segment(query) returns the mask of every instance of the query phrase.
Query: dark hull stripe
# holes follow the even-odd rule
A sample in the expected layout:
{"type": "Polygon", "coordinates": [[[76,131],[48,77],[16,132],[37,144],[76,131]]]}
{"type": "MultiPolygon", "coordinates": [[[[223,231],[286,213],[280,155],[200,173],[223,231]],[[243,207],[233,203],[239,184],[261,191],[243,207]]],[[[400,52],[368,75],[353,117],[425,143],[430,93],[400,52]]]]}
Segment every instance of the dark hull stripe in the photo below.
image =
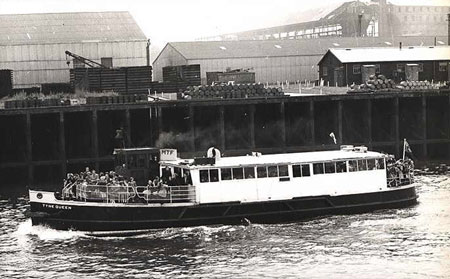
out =
{"type": "Polygon", "coordinates": [[[244,218],[255,223],[273,223],[288,222],[316,217],[325,215],[361,213],[386,208],[399,208],[413,205],[417,202],[417,198],[414,187],[376,193],[339,196],[328,196],[301,198],[287,200],[247,203],[222,204],[218,203],[175,207],[135,207],[131,208],[123,207],[90,207],[86,206],[80,207],[74,206],[69,210],[60,210],[45,208],[39,203],[31,203],[32,219],[33,225],[45,225],[57,229],[66,230],[71,229],[83,231],[130,231],[154,229],[159,228],[192,226],[218,224],[240,224],[244,218]]]}

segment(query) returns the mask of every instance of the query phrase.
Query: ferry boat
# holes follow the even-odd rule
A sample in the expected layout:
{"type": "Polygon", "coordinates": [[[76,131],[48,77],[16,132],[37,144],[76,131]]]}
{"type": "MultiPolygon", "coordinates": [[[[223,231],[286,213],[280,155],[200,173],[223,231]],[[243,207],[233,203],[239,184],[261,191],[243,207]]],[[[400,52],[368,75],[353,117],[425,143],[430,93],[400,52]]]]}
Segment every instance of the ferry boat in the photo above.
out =
{"type": "Polygon", "coordinates": [[[76,230],[99,236],[112,235],[130,235],[142,233],[158,228],[193,226],[219,224],[266,223],[292,222],[332,214],[350,214],[367,212],[379,209],[407,207],[416,204],[417,200],[412,165],[406,160],[394,161],[392,156],[376,152],[368,151],[366,147],[342,146],[340,150],[266,155],[255,153],[246,156],[228,157],[221,157],[218,151],[207,157],[190,159],[168,158],[159,160],[160,182],[158,187],[151,181],[145,186],[139,186],[123,181],[108,185],[90,181],[66,183],[61,193],[35,190],[29,190],[32,225],[43,225],[60,230],[76,230]]]}

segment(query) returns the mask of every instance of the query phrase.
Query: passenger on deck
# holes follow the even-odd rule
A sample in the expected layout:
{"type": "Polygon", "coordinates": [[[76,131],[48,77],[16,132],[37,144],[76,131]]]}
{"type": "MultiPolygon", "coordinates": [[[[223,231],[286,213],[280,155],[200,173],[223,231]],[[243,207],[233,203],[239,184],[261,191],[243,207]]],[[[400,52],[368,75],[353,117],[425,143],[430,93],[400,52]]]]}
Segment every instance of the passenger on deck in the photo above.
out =
{"type": "Polygon", "coordinates": [[[192,183],[191,177],[190,176],[190,172],[187,170],[185,170],[182,178],[183,182],[183,185],[191,185],[192,183]]]}
{"type": "Polygon", "coordinates": [[[165,169],[162,170],[162,178],[161,176],[162,182],[167,184],[169,180],[172,175],[171,174],[170,168],[166,166],[165,169]]]}
{"type": "Polygon", "coordinates": [[[130,182],[129,180],[128,186],[135,187],[137,186],[136,181],[135,182],[134,177],[130,177],[130,182]]]}
{"type": "Polygon", "coordinates": [[[162,183],[162,182],[157,175],[154,180],[152,182],[151,192],[154,193],[152,192],[157,192],[160,187],[161,187],[162,183]]]}

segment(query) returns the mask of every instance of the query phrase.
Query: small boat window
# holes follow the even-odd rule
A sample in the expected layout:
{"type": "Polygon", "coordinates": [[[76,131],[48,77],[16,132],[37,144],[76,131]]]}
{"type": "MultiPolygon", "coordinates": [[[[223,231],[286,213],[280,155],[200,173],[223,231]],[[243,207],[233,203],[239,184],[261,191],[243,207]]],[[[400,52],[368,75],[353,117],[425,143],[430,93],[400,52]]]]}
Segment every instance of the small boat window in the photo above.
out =
{"type": "Polygon", "coordinates": [[[310,176],[310,165],[308,164],[302,164],[301,167],[302,174],[303,178],[305,176],[310,176]]]}
{"type": "Polygon", "coordinates": [[[267,176],[267,168],[264,166],[260,167],[257,167],[257,177],[260,178],[266,178],[267,176]]]}
{"type": "Polygon", "coordinates": [[[282,177],[284,177],[289,176],[288,167],[287,165],[279,165],[278,168],[279,172],[279,176],[282,177]]]}
{"type": "Polygon", "coordinates": [[[213,169],[209,170],[210,183],[211,182],[218,182],[219,180],[219,176],[218,169],[213,169]]]}
{"type": "Polygon", "coordinates": [[[366,160],[358,160],[358,169],[359,171],[363,171],[367,170],[367,164],[366,160]]]}
{"type": "Polygon", "coordinates": [[[218,173],[218,169],[211,169],[209,170],[200,170],[200,181],[201,183],[208,182],[218,182],[219,180],[218,173]]]}
{"type": "Polygon", "coordinates": [[[255,172],[254,167],[245,167],[244,169],[244,173],[245,179],[248,179],[255,178],[255,172]]]}
{"type": "Polygon", "coordinates": [[[385,167],[384,158],[380,158],[376,160],[376,168],[379,169],[384,169],[385,167]]]}
{"type": "Polygon", "coordinates": [[[324,164],[322,163],[314,163],[313,166],[313,170],[314,174],[323,174],[324,172],[324,164]]]}
{"type": "Polygon", "coordinates": [[[357,161],[355,160],[349,160],[348,162],[348,166],[349,172],[354,172],[358,170],[357,167],[357,161]]]}
{"type": "Polygon", "coordinates": [[[292,165],[293,175],[293,177],[299,177],[303,176],[301,174],[301,166],[299,165],[292,165]]]}
{"type": "Polygon", "coordinates": [[[231,173],[231,169],[229,168],[225,168],[221,169],[221,180],[231,180],[232,178],[231,173]]]}
{"type": "Polygon", "coordinates": [[[335,162],[328,162],[326,163],[325,164],[325,173],[335,173],[336,171],[336,169],[335,162]]]}
{"type": "Polygon", "coordinates": [[[375,170],[376,168],[375,159],[368,159],[367,162],[368,170],[375,170]]]}
{"type": "Polygon", "coordinates": [[[241,168],[234,168],[232,169],[233,179],[243,179],[244,175],[243,177],[243,169],[241,168]]]}
{"type": "Polygon", "coordinates": [[[339,161],[337,162],[336,163],[336,172],[339,173],[347,172],[347,170],[346,161],[339,161]]]}
{"type": "Polygon", "coordinates": [[[271,177],[278,177],[278,167],[276,166],[268,166],[268,176],[271,177]]]}
{"type": "Polygon", "coordinates": [[[200,182],[209,182],[209,177],[208,170],[200,170],[200,182]]]}
{"type": "Polygon", "coordinates": [[[301,165],[293,165],[292,167],[293,173],[293,177],[299,177],[310,176],[310,171],[309,164],[303,164],[301,165]]]}

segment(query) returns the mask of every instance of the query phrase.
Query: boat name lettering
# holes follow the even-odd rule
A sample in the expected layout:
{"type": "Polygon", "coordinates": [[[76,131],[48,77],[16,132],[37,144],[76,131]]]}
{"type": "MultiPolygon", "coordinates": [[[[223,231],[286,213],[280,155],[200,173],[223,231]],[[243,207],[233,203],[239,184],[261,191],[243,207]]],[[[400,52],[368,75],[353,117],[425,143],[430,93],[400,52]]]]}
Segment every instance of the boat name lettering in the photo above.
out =
{"type": "Polygon", "coordinates": [[[60,205],[48,204],[43,204],[42,206],[45,208],[59,209],[66,210],[70,210],[72,209],[71,206],[60,205]]]}

